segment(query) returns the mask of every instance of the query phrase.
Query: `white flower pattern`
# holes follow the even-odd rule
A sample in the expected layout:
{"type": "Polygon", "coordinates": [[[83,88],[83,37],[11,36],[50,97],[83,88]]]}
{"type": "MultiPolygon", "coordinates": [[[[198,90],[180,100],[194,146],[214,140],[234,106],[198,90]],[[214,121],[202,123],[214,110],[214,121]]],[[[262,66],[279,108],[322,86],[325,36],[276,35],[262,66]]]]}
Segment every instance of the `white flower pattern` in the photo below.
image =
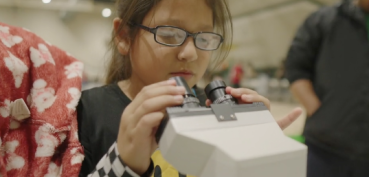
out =
{"type": "Polygon", "coordinates": [[[37,145],[36,153],[35,156],[38,157],[49,157],[53,155],[55,151],[55,147],[57,147],[59,143],[59,140],[53,135],[51,133],[50,127],[52,127],[52,126],[48,124],[44,124],[37,130],[35,134],[35,138],[37,145]]]}
{"type": "Polygon", "coordinates": [[[7,153],[8,156],[7,159],[8,164],[7,162],[6,170],[9,171],[13,169],[22,169],[20,168],[24,167],[25,161],[22,157],[17,155],[15,152],[15,151],[19,145],[19,142],[16,140],[12,141],[10,141],[5,143],[5,149],[7,153]]]}
{"type": "Polygon", "coordinates": [[[2,117],[6,118],[10,115],[10,111],[11,101],[7,99],[6,99],[3,104],[5,106],[1,106],[0,109],[0,114],[2,117]]]}
{"type": "Polygon", "coordinates": [[[84,155],[79,152],[77,152],[78,148],[74,148],[72,149],[71,150],[71,154],[73,155],[71,161],[71,165],[76,165],[74,164],[82,163],[83,159],[84,159],[84,155]]]}
{"type": "Polygon", "coordinates": [[[69,64],[71,65],[65,66],[65,75],[67,75],[67,78],[70,79],[76,77],[78,77],[82,78],[83,64],[82,62],[72,62],[74,63],[69,64]]]}
{"type": "Polygon", "coordinates": [[[1,26],[0,27],[0,39],[3,44],[9,48],[10,48],[15,45],[20,43],[24,40],[22,38],[18,36],[14,36],[9,33],[9,27],[1,26]]]}
{"type": "Polygon", "coordinates": [[[23,79],[24,74],[27,72],[28,72],[28,68],[26,64],[24,64],[24,62],[15,56],[10,52],[8,50],[9,57],[5,57],[4,59],[6,67],[12,72],[14,80],[15,87],[18,88],[21,86],[23,79]]]}
{"type": "Polygon", "coordinates": [[[43,177],[60,177],[61,175],[62,170],[62,166],[60,166],[60,167],[55,164],[56,163],[51,162],[49,165],[47,174],[43,177]]]}
{"type": "Polygon", "coordinates": [[[30,49],[31,56],[31,60],[36,68],[39,67],[47,62],[52,64],[55,65],[55,62],[49,50],[46,46],[47,45],[42,44],[38,44],[38,49],[36,49],[32,47],[30,49]]]}
{"type": "Polygon", "coordinates": [[[38,112],[44,112],[46,109],[51,107],[55,101],[56,100],[55,91],[54,89],[50,87],[46,87],[47,84],[45,80],[41,79],[39,79],[34,82],[33,87],[31,90],[31,93],[32,107],[36,107],[38,112]]]}
{"type": "Polygon", "coordinates": [[[75,110],[79,100],[81,93],[79,89],[74,87],[68,89],[68,93],[71,95],[72,99],[66,106],[68,108],[72,110],[75,110]]]}

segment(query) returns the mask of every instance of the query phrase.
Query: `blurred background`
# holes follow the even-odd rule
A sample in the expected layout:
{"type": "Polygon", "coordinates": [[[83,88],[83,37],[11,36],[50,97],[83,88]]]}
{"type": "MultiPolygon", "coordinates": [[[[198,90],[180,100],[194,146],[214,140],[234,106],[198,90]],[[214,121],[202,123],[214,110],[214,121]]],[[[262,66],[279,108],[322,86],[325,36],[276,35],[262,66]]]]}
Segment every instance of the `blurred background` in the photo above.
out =
{"type": "MultiPolygon", "coordinates": [[[[276,119],[281,118],[298,105],[289,92],[289,84],[283,75],[283,63],[288,49],[298,27],[309,14],[321,7],[338,2],[338,0],[229,0],[234,26],[234,40],[230,55],[220,68],[214,71],[208,71],[203,79],[198,85],[203,87],[210,81],[214,79],[223,79],[227,84],[232,85],[235,72],[241,70],[242,76],[238,84],[242,87],[254,89],[272,101],[272,113],[276,119]]],[[[26,28],[40,36],[50,43],[67,51],[85,64],[84,82],[83,89],[95,87],[103,84],[105,73],[106,59],[109,58],[108,45],[110,38],[114,13],[114,0],[0,0],[0,21],[8,24],[26,28]]],[[[305,113],[291,126],[285,130],[285,133],[292,136],[301,134],[304,123],[305,113]]]]}

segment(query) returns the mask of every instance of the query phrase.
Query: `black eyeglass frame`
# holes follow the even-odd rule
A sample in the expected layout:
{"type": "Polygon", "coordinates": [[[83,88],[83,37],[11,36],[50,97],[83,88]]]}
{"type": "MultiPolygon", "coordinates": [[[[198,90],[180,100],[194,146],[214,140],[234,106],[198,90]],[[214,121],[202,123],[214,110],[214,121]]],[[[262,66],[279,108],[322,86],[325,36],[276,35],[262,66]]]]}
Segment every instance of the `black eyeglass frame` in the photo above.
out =
{"type": "Polygon", "coordinates": [[[222,35],[216,33],[210,32],[205,32],[191,33],[181,28],[175,26],[165,25],[155,26],[157,27],[152,28],[139,24],[134,23],[131,25],[137,26],[153,34],[154,34],[154,40],[158,43],[166,46],[173,47],[177,47],[183,45],[189,36],[192,36],[194,41],[195,47],[201,50],[208,51],[213,51],[218,49],[223,42],[224,40],[222,35]],[[158,28],[160,28],[161,27],[170,27],[179,29],[184,31],[185,33],[186,31],[186,36],[182,43],[178,44],[167,44],[157,41],[156,34],[158,28]],[[204,33],[217,35],[220,37],[220,41],[218,45],[215,49],[205,49],[201,48],[196,45],[196,39],[197,35],[201,34],[205,34],[204,33]]]}

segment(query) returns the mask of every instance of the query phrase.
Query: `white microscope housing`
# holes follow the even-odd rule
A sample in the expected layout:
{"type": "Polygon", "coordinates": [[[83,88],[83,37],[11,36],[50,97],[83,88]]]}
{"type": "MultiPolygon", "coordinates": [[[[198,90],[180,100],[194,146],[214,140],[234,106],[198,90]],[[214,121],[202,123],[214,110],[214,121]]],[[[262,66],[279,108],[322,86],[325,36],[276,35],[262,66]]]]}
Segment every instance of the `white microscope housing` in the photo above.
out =
{"type": "MultiPolygon", "coordinates": [[[[159,148],[164,158],[180,172],[199,177],[306,177],[307,155],[307,147],[304,145],[284,135],[284,134],[267,108],[263,103],[243,104],[236,104],[231,96],[225,94],[225,84],[219,81],[215,81],[207,86],[205,90],[213,103],[209,108],[198,106],[197,102],[195,97],[187,97],[187,103],[185,101],[182,107],[177,107],[167,108],[167,118],[162,124],[162,130],[158,138],[159,144],[159,148]]],[[[177,78],[177,84],[183,84],[190,90],[185,82],[182,78],[177,78]]]]}

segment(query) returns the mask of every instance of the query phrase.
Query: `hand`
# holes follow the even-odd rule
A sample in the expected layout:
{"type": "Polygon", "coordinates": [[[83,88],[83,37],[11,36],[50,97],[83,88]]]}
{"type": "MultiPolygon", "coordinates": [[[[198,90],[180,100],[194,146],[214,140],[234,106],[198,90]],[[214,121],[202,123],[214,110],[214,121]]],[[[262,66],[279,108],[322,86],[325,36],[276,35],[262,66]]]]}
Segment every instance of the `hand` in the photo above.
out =
{"type": "MultiPolygon", "coordinates": [[[[266,98],[260,95],[255,91],[250,89],[242,88],[238,88],[236,89],[228,86],[225,91],[236,99],[237,99],[238,104],[250,104],[254,102],[263,102],[265,106],[269,109],[270,109],[270,101],[266,98]]],[[[206,101],[206,105],[209,106],[210,106],[211,102],[211,100],[207,99],[206,101]]]]}
{"type": "Polygon", "coordinates": [[[302,113],[302,109],[298,107],[293,110],[286,116],[282,119],[277,121],[277,122],[282,130],[283,130],[293,123],[302,113]]]}
{"type": "MultiPolygon", "coordinates": [[[[251,90],[252,89],[240,88],[236,89],[231,87],[227,87],[226,89],[226,93],[229,94],[235,98],[238,102],[238,104],[250,104],[254,102],[263,102],[265,106],[269,109],[270,109],[270,101],[266,98],[260,95],[255,91],[251,90]]],[[[277,121],[278,124],[283,131],[286,128],[291,124],[300,116],[302,112],[302,108],[295,108],[295,109],[282,119],[277,121]]],[[[206,100],[206,105],[210,107],[211,101],[209,100],[210,99],[206,100]]]]}
{"type": "Polygon", "coordinates": [[[185,91],[184,87],[177,87],[175,80],[169,80],[144,87],[135,98],[127,107],[123,113],[121,119],[117,143],[120,156],[127,166],[131,168],[135,172],[141,175],[150,167],[150,158],[152,154],[157,148],[157,144],[155,140],[155,136],[156,130],[164,116],[164,111],[166,107],[182,104],[183,100],[183,95],[185,91]]]}

